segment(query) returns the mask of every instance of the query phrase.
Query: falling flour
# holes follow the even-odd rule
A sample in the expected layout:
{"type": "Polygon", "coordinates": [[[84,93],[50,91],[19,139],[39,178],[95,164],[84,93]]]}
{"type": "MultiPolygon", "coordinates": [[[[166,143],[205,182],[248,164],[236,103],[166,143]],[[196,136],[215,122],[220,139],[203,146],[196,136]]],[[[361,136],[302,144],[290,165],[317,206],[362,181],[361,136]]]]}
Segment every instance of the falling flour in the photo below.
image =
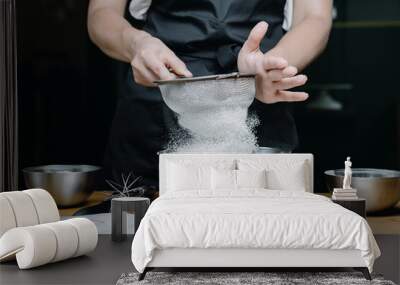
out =
{"type": "Polygon", "coordinates": [[[254,133],[254,129],[259,123],[258,118],[254,115],[248,116],[248,108],[254,98],[254,82],[249,82],[250,79],[235,80],[220,80],[208,81],[205,87],[203,82],[193,82],[190,84],[183,84],[172,86],[176,88],[161,87],[163,97],[168,106],[177,114],[178,123],[182,129],[172,131],[170,141],[167,147],[167,152],[194,153],[219,153],[223,152],[228,153],[253,153],[257,148],[257,139],[254,133]],[[235,86],[231,86],[233,82],[235,86]]]}

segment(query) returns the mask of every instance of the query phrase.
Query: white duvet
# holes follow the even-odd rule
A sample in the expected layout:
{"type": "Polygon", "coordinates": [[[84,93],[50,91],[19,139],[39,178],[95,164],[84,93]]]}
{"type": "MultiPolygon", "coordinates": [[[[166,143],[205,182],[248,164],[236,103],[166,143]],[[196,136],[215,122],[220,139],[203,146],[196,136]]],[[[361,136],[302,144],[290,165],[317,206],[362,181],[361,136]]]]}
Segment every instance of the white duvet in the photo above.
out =
{"type": "Polygon", "coordinates": [[[295,191],[283,191],[261,190],[252,189],[229,192],[208,193],[204,192],[200,194],[196,191],[187,191],[167,193],[153,202],[142,221],[134,238],[132,246],[132,261],[136,269],[141,273],[152,258],[155,249],[176,248],[257,248],[322,249],[359,249],[367,267],[372,271],[374,260],[380,255],[380,251],[365,219],[354,213],[332,202],[328,198],[310,193],[295,191]]]}

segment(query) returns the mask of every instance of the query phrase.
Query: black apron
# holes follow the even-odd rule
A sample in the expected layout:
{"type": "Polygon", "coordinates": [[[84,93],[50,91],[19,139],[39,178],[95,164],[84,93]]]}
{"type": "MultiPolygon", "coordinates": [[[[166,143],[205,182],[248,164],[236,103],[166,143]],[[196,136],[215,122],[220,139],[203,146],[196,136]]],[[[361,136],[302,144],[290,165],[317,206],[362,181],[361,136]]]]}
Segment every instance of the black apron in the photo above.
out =
{"type": "MultiPolygon", "coordinates": [[[[182,59],[194,76],[226,73],[237,71],[237,57],[240,49],[252,28],[260,21],[267,21],[269,26],[266,38],[262,41],[261,50],[265,52],[274,47],[284,34],[282,27],[285,0],[153,0],[146,19],[141,28],[162,41],[182,59]]],[[[158,152],[164,149],[168,141],[170,129],[177,128],[176,119],[173,113],[164,103],[158,88],[151,88],[140,86],[134,82],[131,68],[127,65],[125,83],[119,97],[115,116],[111,130],[109,144],[105,160],[106,168],[114,179],[120,180],[121,174],[131,172],[137,176],[142,176],[144,184],[158,186],[158,152]]],[[[287,103],[265,104],[255,100],[249,109],[249,113],[256,113],[260,120],[260,125],[256,130],[259,146],[278,147],[291,151],[297,144],[297,134],[293,119],[288,109],[287,103]]]]}

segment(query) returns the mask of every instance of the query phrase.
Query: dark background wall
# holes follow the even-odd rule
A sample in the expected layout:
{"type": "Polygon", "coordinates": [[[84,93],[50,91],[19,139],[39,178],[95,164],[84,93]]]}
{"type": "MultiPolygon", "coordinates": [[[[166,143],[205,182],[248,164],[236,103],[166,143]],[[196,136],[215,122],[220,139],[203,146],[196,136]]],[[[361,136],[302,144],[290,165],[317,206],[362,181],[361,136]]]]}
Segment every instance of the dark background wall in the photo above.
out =
{"type": "Polygon", "coordinates": [[[88,1],[46,0],[38,1],[18,1],[17,11],[18,15],[19,94],[20,132],[20,167],[53,163],[85,163],[101,165],[109,129],[113,114],[116,96],[116,87],[115,72],[117,63],[103,55],[89,40],[86,28],[86,18],[88,1]]]}
{"type": "MultiPolygon", "coordinates": [[[[310,152],[315,154],[317,192],[325,191],[322,178],[323,170],[342,167],[346,155],[352,155],[355,167],[400,168],[400,118],[399,107],[400,25],[400,1],[394,0],[373,1],[358,0],[348,1],[335,1],[338,13],[327,50],[306,72],[311,80],[308,88],[312,98],[309,102],[296,105],[295,110],[300,138],[299,152],[310,152]],[[332,84],[346,83],[350,90],[328,90],[332,97],[343,105],[342,110],[337,111],[308,108],[320,95],[320,89],[330,89],[332,84]]],[[[34,1],[17,1],[18,35],[20,154],[20,167],[52,163],[85,163],[101,165],[115,105],[119,65],[102,54],[89,40],[86,29],[87,0],[38,0],[34,1]]]]}

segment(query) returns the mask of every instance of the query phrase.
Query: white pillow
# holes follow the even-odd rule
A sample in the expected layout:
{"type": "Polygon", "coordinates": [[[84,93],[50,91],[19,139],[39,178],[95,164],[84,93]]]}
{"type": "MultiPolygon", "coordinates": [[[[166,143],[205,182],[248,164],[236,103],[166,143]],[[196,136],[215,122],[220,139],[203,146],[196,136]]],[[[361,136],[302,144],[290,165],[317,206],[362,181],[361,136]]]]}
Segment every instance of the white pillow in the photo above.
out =
{"type": "Polygon", "coordinates": [[[267,171],[264,169],[260,170],[236,170],[236,176],[237,188],[267,188],[267,171]]]}
{"type": "Polygon", "coordinates": [[[211,178],[212,186],[211,186],[213,190],[218,190],[222,189],[227,190],[235,190],[236,188],[236,170],[226,169],[220,169],[212,168],[211,173],[211,178]]]}
{"type": "Polygon", "coordinates": [[[212,190],[236,190],[244,188],[248,189],[249,188],[253,189],[256,188],[267,188],[267,173],[265,169],[261,170],[238,170],[222,169],[218,169],[212,168],[211,172],[212,190]]]}
{"type": "Polygon", "coordinates": [[[203,190],[211,190],[211,168],[222,169],[235,169],[236,165],[236,161],[233,159],[214,159],[211,157],[208,158],[196,159],[185,158],[169,159],[166,165],[166,187],[167,191],[203,190]]]}
{"type": "Polygon", "coordinates": [[[274,190],[303,191],[309,188],[309,182],[307,178],[310,170],[307,166],[307,160],[297,160],[294,158],[289,158],[277,157],[274,159],[242,159],[238,160],[238,170],[260,170],[267,169],[267,188],[274,190]]]}
{"type": "Polygon", "coordinates": [[[167,185],[169,191],[181,191],[192,190],[211,189],[211,173],[210,175],[211,168],[206,166],[202,167],[200,166],[186,165],[173,163],[169,163],[168,168],[168,172],[167,185]]]}
{"type": "Polygon", "coordinates": [[[273,189],[279,190],[298,191],[306,191],[307,183],[305,172],[305,162],[297,162],[299,163],[292,164],[288,167],[281,169],[276,169],[268,171],[267,175],[268,183],[268,188],[273,189]]]}

